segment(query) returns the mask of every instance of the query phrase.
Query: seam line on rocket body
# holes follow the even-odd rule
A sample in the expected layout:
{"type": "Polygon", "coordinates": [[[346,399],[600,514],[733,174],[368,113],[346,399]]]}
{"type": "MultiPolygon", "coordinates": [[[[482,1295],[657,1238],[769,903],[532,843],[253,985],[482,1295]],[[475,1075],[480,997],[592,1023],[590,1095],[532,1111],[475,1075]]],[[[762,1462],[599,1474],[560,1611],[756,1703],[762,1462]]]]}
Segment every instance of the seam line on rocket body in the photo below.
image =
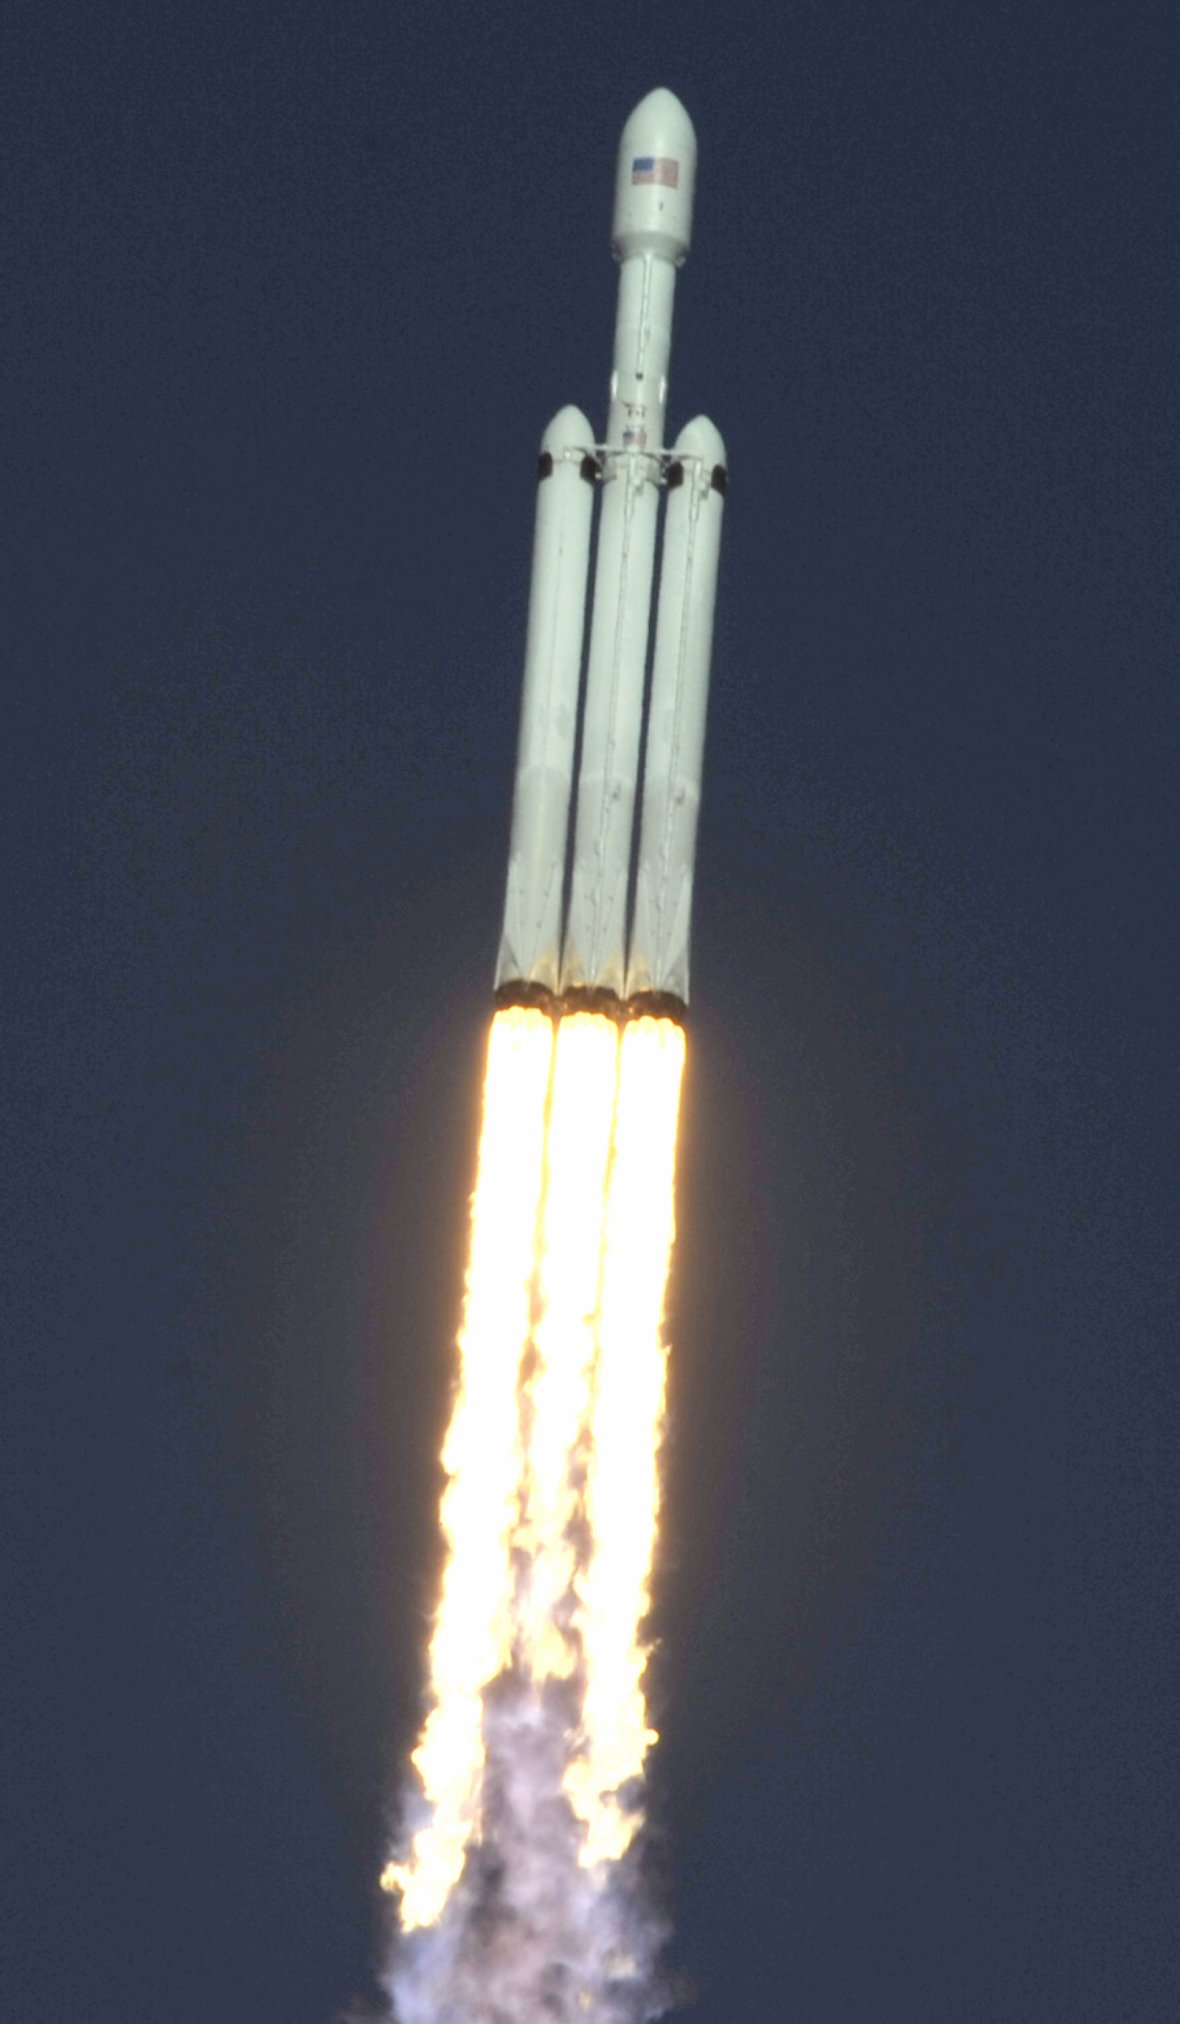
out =
{"type": "Polygon", "coordinates": [[[681,731],[686,703],[684,673],[687,662],[687,645],[690,628],[690,590],[693,580],[693,563],[702,503],[698,477],[692,487],[685,549],[684,590],[681,600],[677,641],[675,699],[670,743],[669,784],[663,811],[663,831],[658,859],[660,880],[659,890],[660,902],[657,912],[658,932],[662,940],[665,930],[668,899],[668,881],[675,806],[672,790],[672,773],[675,757],[679,752],[681,731]]]}
{"type": "Polygon", "coordinates": [[[590,955],[592,974],[601,964],[606,868],[606,846],[612,803],[618,798],[615,781],[615,759],[618,746],[618,701],[621,682],[628,586],[634,561],[633,534],[636,502],[638,497],[638,458],[628,454],[621,481],[626,487],[623,514],[622,549],[617,580],[617,593],[613,639],[607,739],[604,757],[604,776],[595,849],[596,894],[590,955]]]}
{"type": "MultiPolygon", "coordinates": [[[[552,602],[550,613],[548,661],[548,689],[551,697],[557,681],[556,650],[561,614],[559,600],[555,597],[552,602]]],[[[541,918],[546,919],[555,880],[561,886],[564,882],[564,857],[551,863],[544,885],[541,918]]],[[[567,573],[569,568],[570,545],[568,528],[562,526],[558,548],[559,564],[567,573]]],[[[546,769],[551,767],[554,756],[553,746],[559,742],[555,737],[553,715],[551,709],[545,748],[546,769]]],[[[572,741],[570,751],[571,776],[566,796],[565,828],[568,837],[570,805],[573,791],[572,770],[572,741]]],[[[583,596],[582,626],[577,651],[579,674],[585,647],[584,600],[583,596]]],[[[558,902],[558,966],[560,961],[561,921],[558,902]]]]}

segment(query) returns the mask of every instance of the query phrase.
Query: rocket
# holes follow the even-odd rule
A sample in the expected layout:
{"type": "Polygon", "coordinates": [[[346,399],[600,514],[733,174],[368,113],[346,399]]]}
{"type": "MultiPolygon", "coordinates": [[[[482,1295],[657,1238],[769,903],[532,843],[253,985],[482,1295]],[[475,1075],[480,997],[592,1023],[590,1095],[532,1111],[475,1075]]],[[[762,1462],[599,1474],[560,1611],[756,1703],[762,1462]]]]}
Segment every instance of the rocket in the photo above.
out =
{"type": "Polygon", "coordinates": [[[673,93],[657,88],[634,109],[623,130],[617,163],[612,240],[620,272],[608,419],[603,442],[577,407],[564,407],[545,430],[541,445],[505,915],[495,977],[497,1003],[591,1008],[623,1017],[649,1011],[682,1019],[687,1005],[691,902],[726,466],[725,446],[714,424],[699,416],[663,446],[675,277],[690,247],[696,164],[695,130],[673,93]],[[587,602],[596,507],[598,521],[589,616],[587,602]],[[580,726],[580,764],[575,809],[573,787],[580,726]],[[663,517],[658,584],[655,547],[663,517]],[[637,810],[641,748],[644,778],[637,810]]]}

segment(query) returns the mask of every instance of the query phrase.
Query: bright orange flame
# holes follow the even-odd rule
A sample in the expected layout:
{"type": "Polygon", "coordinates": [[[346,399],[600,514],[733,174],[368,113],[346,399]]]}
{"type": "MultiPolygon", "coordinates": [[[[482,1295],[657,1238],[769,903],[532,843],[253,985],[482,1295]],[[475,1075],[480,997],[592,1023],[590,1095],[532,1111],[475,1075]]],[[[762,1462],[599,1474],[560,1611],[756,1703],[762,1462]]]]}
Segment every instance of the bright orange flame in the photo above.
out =
{"type": "Polygon", "coordinates": [[[584,1829],[582,1860],[589,1866],[621,1857],[641,1822],[630,1801],[654,1737],[642,1693],[647,1650],[643,1640],[659,1514],[659,1450],[665,1387],[664,1300],[674,1235],[675,1150],[685,1036],[670,1020],[640,1019],[622,1029],[598,1014],[574,1014],[553,1025],[537,1010],[498,1013],[489,1042],[456,1400],[441,1459],[448,1477],[441,1515],[446,1552],[441,1597],[429,1654],[429,1711],[414,1759],[427,1809],[405,1861],[388,1864],[381,1885],[399,1894],[405,1930],[437,1922],[481,1829],[484,1766],[483,1699],[487,1685],[515,1662],[537,1683],[582,1672],[582,1721],[565,1770],[565,1792],[584,1829]],[[580,1569],[573,1532],[583,1506],[590,1553],[580,1569]],[[531,1341],[534,1355],[521,1392],[522,1358],[531,1341]]]}
{"type": "Polygon", "coordinates": [[[577,1513],[576,1452],[587,1414],[602,1255],[604,1212],[619,1050],[618,1027],[611,1019],[584,1013],[564,1018],[559,1025],[547,1141],[547,1177],[540,1248],[539,1317],[534,1333],[535,1361],[526,1402],[529,1430],[524,1521],[517,1541],[527,1561],[520,1596],[520,1655],[527,1672],[537,1680],[571,1675],[577,1659],[566,1618],[576,1562],[571,1528],[577,1513]]]}
{"type": "Polygon", "coordinates": [[[483,1115],[462,1326],[459,1383],[441,1459],[448,1478],[440,1518],[446,1547],[441,1598],[429,1652],[429,1714],[413,1757],[429,1812],[405,1863],[389,1863],[381,1879],[383,1888],[401,1894],[401,1924],[405,1930],[435,1922],[462,1870],[468,1846],[479,1834],[483,1763],[482,1692],[510,1660],[512,1587],[510,1540],[516,1516],[519,1465],[517,1386],[522,1354],[529,1336],[531,1286],[542,1173],[546,1106],[553,1042],[553,1025],[539,1010],[514,1009],[497,1014],[489,1036],[483,1115]]]}
{"type": "Polygon", "coordinates": [[[582,1644],[584,1679],[582,1750],[566,1770],[566,1792],[586,1831],[583,1858],[587,1864],[619,1859],[633,1839],[640,1819],[620,1795],[639,1776],[656,1732],[649,1728],[642,1686],[648,1651],[643,1641],[659,1512],[659,1447],[665,1395],[664,1301],[675,1230],[675,1148],[685,1044],[682,1030],[671,1021],[644,1018],[627,1025],[622,1035],[612,1168],[609,1188],[586,1506],[591,1542],[590,1563],[578,1579],[576,1624],[582,1644]]]}

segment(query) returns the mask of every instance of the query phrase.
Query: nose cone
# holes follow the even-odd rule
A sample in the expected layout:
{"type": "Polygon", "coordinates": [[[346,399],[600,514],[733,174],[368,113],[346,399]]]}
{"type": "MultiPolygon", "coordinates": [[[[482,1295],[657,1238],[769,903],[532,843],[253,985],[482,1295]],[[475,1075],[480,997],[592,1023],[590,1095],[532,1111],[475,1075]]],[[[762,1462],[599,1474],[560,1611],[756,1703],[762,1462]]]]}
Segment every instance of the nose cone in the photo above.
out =
{"type": "Polygon", "coordinates": [[[657,87],[634,108],[623,129],[618,158],[612,238],[616,257],[622,260],[636,253],[651,252],[680,266],[690,247],[696,164],[696,136],[687,111],[671,91],[657,87]]]}

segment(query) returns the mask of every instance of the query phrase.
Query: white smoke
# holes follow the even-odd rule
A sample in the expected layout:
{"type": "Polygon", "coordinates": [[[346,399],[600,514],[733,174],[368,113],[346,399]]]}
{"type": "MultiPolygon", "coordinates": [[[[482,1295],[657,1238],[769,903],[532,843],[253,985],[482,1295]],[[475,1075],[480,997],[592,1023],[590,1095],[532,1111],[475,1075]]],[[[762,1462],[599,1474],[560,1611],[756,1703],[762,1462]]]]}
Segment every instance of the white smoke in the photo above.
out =
{"type": "Polygon", "coordinates": [[[484,1831],[438,1925],[399,1936],[386,1982],[398,2024],[644,2024],[667,2013],[671,1999],[657,1966],[667,1931],[649,1899],[638,1846],[622,1861],[588,1869],[577,1860],[583,1835],[561,1788],[570,1741],[577,1719],[577,1684],[548,1682],[542,1689],[509,1675],[493,1685],[485,1699],[484,1831]]]}

